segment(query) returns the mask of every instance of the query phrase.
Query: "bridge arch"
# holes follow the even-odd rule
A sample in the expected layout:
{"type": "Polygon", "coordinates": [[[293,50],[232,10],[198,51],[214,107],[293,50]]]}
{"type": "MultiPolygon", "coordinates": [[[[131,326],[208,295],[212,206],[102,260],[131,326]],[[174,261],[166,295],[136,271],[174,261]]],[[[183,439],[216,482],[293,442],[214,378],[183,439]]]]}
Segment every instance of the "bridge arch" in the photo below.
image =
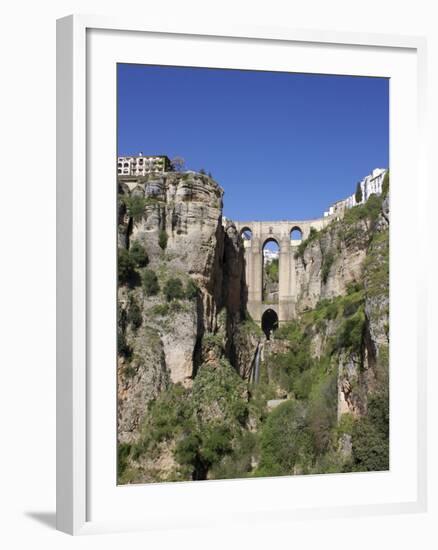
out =
{"type": "Polygon", "coordinates": [[[240,231],[240,235],[243,240],[246,241],[251,241],[253,237],[253,232],[251,228],[247,226],[244,226],[240,231]]]}
{"type": "Polygon", "coordinates": [[[296,314],[296,303],[299,292],[299,286],[300,282],[296,256],[296,250],[302,241],[308,237],[311,229],[320,230],[331,221],[328,217],[308,220],[296,220],[292,219],[268,221],[250,220],[235,222],[238,233],[241,237],[244,250],[245,266],[245,274],[248,298],[247,303],[248,311],[256,322],[261,324],[263,315],[266,309],[271,308],[277,313],[279,324],[293,319],[296,314]],[[263,301],[263,251],[267,244],[273,242],[279,246],[278,275],[278,296],[273,300],[263,301]],[[246,239],[244,234],[247,230],[246,239]]]}
{"type": "Polygon", "coordinates": [[[267,244],[268,245],[270,243],[275,243],[279,249],[280,245],[280,239],[277,238],[273,236],[269,236],[263,241],[262,250],[264,250],[267,244]]]}
{"type": "Polygon", "coordinates": [[[265,334],[267,339],[269,340],[274,332],[279,327],[279,321],[277,313],[274,309],[269,308],[264,311],[261,321],[262,329],[265,334]]]}
{"type": "Polygon", "coordinates": [[[303,237],[303,232],[301,228],[299,226],[295,225],[291,228],[290,233],[290,240],[293,241],[301,241],[303,237]]]}
{"type": "Polygon", "coordinates": [[[261,249],[261,264],[262,279],[261,284],[262,296],[261,294],[262,303],[278,303],[279,299],[280,247],[280,242],[275,237],[269,236],[263,242],[261,249]]]}

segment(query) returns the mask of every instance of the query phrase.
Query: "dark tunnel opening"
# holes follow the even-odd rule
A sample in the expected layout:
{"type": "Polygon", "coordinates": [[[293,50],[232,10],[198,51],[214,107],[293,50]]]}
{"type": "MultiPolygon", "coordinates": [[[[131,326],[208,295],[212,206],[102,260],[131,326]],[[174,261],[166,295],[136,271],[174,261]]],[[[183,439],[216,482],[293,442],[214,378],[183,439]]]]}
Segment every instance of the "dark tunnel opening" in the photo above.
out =
{"type": "Polygon", "coordinates": [[[268,340],[269,340],[273,332],[277,329],[279,325],[277,313],[273,309],[268,309],[263,313],[262,320],[262,329],[266,336],[268,340]]]}

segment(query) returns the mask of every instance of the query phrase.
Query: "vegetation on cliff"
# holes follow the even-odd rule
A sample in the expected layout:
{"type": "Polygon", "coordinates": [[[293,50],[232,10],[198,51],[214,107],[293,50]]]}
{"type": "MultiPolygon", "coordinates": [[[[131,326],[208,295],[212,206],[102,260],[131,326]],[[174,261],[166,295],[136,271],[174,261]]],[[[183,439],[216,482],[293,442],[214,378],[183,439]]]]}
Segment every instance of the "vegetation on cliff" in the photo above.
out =
{"type": "Polygon", "coordinates": [[[267,395],[288,397],[267,418],[261,429],[260,463],[255,475],[276,475],[290,473],[320,473],[338,471],[386,470],[389,466],[389,425],[388,358],[389,330],[388,320],[389,274],[389,229],[385,213],[387,197],[371,196],[367,203],[347,211],[342,219],[333,222],[320,232],[313,231],[307,240],[300,244],[297,255],[303,259],[310,247],[322,252],[321,281],[324,285],[330,276],[330,268],[345,247],[365,247],[365,256],[359,278],[348,285],[345,294],[328,299],[321,299],[313,309],[305,311],[294,322],[282,326],[276,333],[274,342],[270,343],[262,369],[261,386],[257,390],[267,395]]]}
{"type": "MultiPolygon", "coordinates": [[[[296,260],[303,278],[312,276],[318,284],[312,296],[298,297],[296,320],[281,326],[269,342],[246,310],[243,245],[233,225],[221,226],[221,189],[205,174],[171,174],[168,180],[150,182],[156,196],[142,196],[142,189],[122,190],[119,199],[120,216],[118,346],[119,435],[118,483],[136,483],[376,470],[389,468],[389,394],[388,390],[389,308],[389,234],[388,207],[389,179],[382,197],[371,196],[365,205],[354,207],[319,231],[312,229],[307,239],[297,245],[296,260]],[[257,385],[250,381],[257,360],[261,369],[257,385]],[[343,277],[352,257],[358,265],[343,277]]],[[[271,293],[278,283],[278,259],[266,264],[266,284],[271,293]]]]}

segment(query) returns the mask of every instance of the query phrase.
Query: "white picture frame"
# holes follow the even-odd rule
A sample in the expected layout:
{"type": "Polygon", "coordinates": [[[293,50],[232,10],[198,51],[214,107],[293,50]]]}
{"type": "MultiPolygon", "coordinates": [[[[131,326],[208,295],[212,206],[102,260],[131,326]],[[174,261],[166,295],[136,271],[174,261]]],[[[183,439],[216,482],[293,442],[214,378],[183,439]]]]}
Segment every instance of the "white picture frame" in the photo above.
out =
{"type": "MultiPolygon", "coordinates": [[[[247,494],[249,503],[260,490],[270,495],[283,491],[285,479],[265,480],[244,480],[190,484],[169,484],[134,488],[142,500],[146,490],[153,491],[156,515],[142,518],[107,510],[95,519],[90,512],[94,505],[90,493],[94,475],[93,458],[97,448],[90,428],[94,401],[96,397],[90,370],[96,351],[90,347],[94,337],[92,316],[98,315],[93,300],[92,240],[97,215],[91,182],[94,176],[89,156],[97,152],[90,137],[91,117],[93,71],[97,68],[91,56],[100,49],[96,41],[90,40],[90,31],[105,34],[106,46],[117,36],[130,36],[133,42],[126,45],[122,61],[140,62],[139,53],[135,48],[142,36],[170,42],[165,46],[166,60],[176,59],[175,64],[181,64],[181,44],[196,40],[221,42],[228,54],[217,51],[216,64],[222,57],[227,67],[226,55],[235,55],[242,44],[264,48],[295,46],[310,50],[313,46],[327,50],[326,72],[330,72],[334,48],[338,53],[350,48],[363,49],[363,57],[373,56],[368,74],[374,75],[373,62],[389,52],[406,53],[415,64],[409,81],[416,104],[410,122],[413,134],[404,146],[414,146],[404,174],[399,173],[400,189],[410,184],[411,204],[418,205],[412,217],[420,254],[425,230],[425,166],[425,147],[423,139],[425,112],[425,40],[417,37],[293,30],[285,28],[205,28],[151,27],[136,20],[76,15],[58,20],[57,27],[57,373],[57,529],[72,534],[178,526],[186,525],[187,518],[164,506],[167,498],[183,503],[186,499],[223,502],[227,495],[247,494]]],[[[207,525],[221,521],[259,521],[263,519],[307,518],[422,511],[426,509],[426,331],[424,315],[426,300],[425,274],[418,263],[407,275],[415,277],[415,291],[405,307],[415,316],[415,345],[408,351],[415,360],[409,376],[414,376],[412,405],[415,409],[415,426],[406,429],[416,442],[409,469],[413,481],[404,498],[386,498],[329,506],[324,499],[306,502],[302,506],[281,501],[275,509],[254,507],[237,518],[232,509],[221,514],[222,506],[213,517],[198,515],[192,525],[207,525]]],[[[307,484],[324,483],[327,491],[336,491],[342,475],[331,475],[327,481],[318,481],[317,476],[300,477],[304,492],[307,484]]],[[[397,255],[403,252],[397,244],[405,239],[407,247],[414,237],[405,237],[391,228],[391,246],[397,255]]],[[[125,492],[119,494],[124,507],[137,498],[131,488],[121,488],[125,492]]],[[[261,62],[265,68],[270,66],[269,51],[253,62],[255,68],[261,62]]],[[[392,181],[398,174],[395,157],[391,156],[392,181]]],[[[407,195],[393,204],[401,210],[406,207],[407,195]]],[[[363,483],[372,485],[372,477],[380,475],[370,473],[363,483]]],[[[110,176],[115,164],[114,156],[114,164],[104,169],[110,176]]],[[[397,107],[396,103],[390,112],[394,121],[397,107]]],[[[109,431],[113,430],[115,443],[115,424],[109,424],[109,431]]],[[[101,500],[113,498],[103,492],[101,500]]],[[[116,93],[113,89],[109,94],[114,99],[116,93]]],[[[380,77],[386,73],[380,67],[380,77]]],[[[400,324],[400,336],[404,329],[400,324]]]]}

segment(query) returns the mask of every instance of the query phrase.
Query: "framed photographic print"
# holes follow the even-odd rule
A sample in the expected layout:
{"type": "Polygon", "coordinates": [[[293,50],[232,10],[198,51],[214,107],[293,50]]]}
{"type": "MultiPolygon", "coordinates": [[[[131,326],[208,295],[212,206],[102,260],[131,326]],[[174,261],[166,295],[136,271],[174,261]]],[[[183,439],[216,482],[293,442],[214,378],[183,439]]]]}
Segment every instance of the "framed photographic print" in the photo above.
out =
{"type": "Polygon", "coordinates": [[[269,29],[152,29],[134,22],[72,16],[58,21],[58,316],[57,499],[58,529],[73,533],[295,518],[422,510],[426,506],[424,308],[425,290],[420,261],[425,186],[422,135],[424,112],[424,41],[416,38],[269,29]]]}

